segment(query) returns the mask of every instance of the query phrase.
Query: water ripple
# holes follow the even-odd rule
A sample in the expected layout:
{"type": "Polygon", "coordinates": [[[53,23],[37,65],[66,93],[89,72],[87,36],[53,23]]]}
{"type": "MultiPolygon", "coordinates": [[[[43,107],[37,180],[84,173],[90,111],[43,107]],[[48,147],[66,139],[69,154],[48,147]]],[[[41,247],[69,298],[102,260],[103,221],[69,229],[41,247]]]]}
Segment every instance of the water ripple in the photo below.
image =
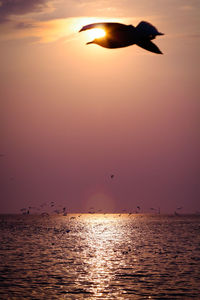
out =
{"type": "Polygon", "coordinates": [[[116,215],[89,215],[47,216],[0,216],[0,299],[118,299],[199,299],[200,289],[200,232],[200,216],[168,216],[116,215]]]}

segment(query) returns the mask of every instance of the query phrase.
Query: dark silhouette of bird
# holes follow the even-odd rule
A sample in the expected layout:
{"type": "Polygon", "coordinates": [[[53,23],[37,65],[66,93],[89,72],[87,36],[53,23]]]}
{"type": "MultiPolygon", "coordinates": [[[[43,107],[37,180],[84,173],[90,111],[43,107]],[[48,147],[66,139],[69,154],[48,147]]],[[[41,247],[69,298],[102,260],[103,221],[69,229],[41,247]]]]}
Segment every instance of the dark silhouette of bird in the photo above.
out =
{"type": "Polygon", "coordinates": [[[91,41],[86,44],[96,44],[106,48],[118,48],[125,47],[136,44],[140,47],[154,53],[161,54],[163,53],[160,50],[151,40],[155,39],[159,35],[163,35],[163,33],[159,32],[154,26],[147,22],[142,21],[135,27],[132,25],[127,25],[119,23],[95,23],[87,25],[81,28],[79,32],[85,31],[90,29],[99,28],[104,30],[106,34],[102,37],[96,38],[92,41],[91,41]]]}
{"type": "Polygon", "coordinates": [[[110,178],[113,179],[115,175],[113,173],[112,175],[111,173],[110,178]]]}

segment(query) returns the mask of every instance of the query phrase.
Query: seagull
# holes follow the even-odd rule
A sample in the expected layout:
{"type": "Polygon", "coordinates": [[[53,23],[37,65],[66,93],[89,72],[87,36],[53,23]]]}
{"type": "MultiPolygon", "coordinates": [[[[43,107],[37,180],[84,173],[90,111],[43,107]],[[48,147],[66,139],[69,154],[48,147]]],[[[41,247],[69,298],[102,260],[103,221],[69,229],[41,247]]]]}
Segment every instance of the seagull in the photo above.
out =
{"type": "Polygon", "coordinates": [[[183,209],[182,208],[182,207],[178,207],[177,210],[183,209]]]}
{"type": "Polygon", "coordinates": [[[152,25],[146,21],[142,21],[135,27],[132,25],[127,25],[119,23],[114,23],[110,22],[106,23],[95,23],[86,25],[81,28],[79,32],[80,32],[92,29],[97,28],[103,29],[106,33],[104,37],[96,38],[92,41],[91,41],[86,44],[96,44],[101,46],[105,48],[118,48],[125,47],[136,44],[140,47],[154,53],[161,54],[163,53],[160,50],[151,40],[155,39],[159,35],[165,35],[160,32],[152,25]]]}

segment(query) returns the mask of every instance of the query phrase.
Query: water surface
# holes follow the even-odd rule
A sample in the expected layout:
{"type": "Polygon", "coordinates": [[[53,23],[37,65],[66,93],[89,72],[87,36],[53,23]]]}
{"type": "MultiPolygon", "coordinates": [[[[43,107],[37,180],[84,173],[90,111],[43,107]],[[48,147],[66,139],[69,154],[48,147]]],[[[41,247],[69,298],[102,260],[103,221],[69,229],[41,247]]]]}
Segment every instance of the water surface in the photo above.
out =
{"type": "Polygon", "coordinates": [[[0,215],[0,299],[189,299],[194,298],[199,299],[200,287],[200,216],[122,215],[98,214],[91,214],[87,215],[45,216],[17,215],[0,215]]]}

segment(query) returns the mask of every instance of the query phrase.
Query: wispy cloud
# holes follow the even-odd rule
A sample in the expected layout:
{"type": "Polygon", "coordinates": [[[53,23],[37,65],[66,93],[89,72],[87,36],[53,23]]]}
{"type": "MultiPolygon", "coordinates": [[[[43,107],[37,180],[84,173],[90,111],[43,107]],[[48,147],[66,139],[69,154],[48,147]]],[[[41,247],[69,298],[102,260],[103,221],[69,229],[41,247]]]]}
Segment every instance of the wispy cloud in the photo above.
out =
{"type": "Polygon", "coordinates": [[[34,12],[38,12],[36,13],[43,11],[47,6],[48,1],[46,0],[1,0],[0,3],[0,23],[6,22],[10,20],[10,18],[14,15],[22,15],[34,12]]]}
{"type": "Polygon", "coordinates": [[[142,20],[146,20],[153,23],[157,26],[163,25],[163,31],[175,35],[184,33],[188,35],[198,33],[196,29],[197,19],[197,12],[200,5],[197,0],[192,0],[188,5],[188,0],[169,0],[163,4],[165,0],[142,0],[138,1],[134,0],[0,0],[0,21],[1,25],[0,32],[0,40],[19,39],[29,37],[36,38],[41,41],[50,41],[71,35],[71,24],[76,23],[76,19],[87,18],[88,22],[91,17],[106,19],[123,19],[125,23],[129,23],[135,25],[142,20]]]}
{"type": "Polygon", "coordinates": [[[190,11],[194,9],[195,9],[195,7],[191,5],[184,5],[180,7],[180,9],[186,11],[190,11]]]}
{"type": "Polygon", "coordinates": [[[18,16],[13,23],[3,24],[0,31],[0,41],[16,40],[23,39],[31,38],[40,43],[45,43],[54,42],[58,40],[68,41],[73,39],[77,39],[83,37],[84,39],[84,35],[77,34],[81,28],[81,27],[89,23],[100,22],[106,21],[109,22],[125,22],[128,21],[124,19],[114,18],[116,19],[104,18],[80,17],[59,19],[44,21],[36,21],[32,22],[28,19],[22,22],[18,16]]]}
{"type": "Polygon", "coordinates": [[[11,21],[13,16],[24,16],[30,13],[37,21],[44,21],[58,19],[89,16],[98,17],[134,17],[141,16],[145,17],[150,15],[159,16],[173,16],[177,10],[183,10],[187,11],[199,8],[199,0],[191,0],[189,4],[187,0],[168,0],[166,4],[164,5],[165,0],[150,0],[152,1],[142,0],[138,1],[132,0],[64,0],[0,0],[0,23],[4,22],[11,21]]]}
{"type": "Polygon", "coordinates": [[[20,23],[17,23],[15,27],[18,29],[24,30],[25,29],[34,28],[37,26],[32,24],[33,23],[18,22],[20,23]]]}
{"type": "Polygon", "coordinates": [[[87,16],[92,14],[95,16],[105,12],[106,16],[116,10],[116,7],[119,6],[120,1],[116,0],[112,1],[112,0],[108,1],[102,0],[97,1],[89,0],[53,0],[0,0],[0,23],[12,21],[13,16],[23,16],[29,14],[34,14],[34,18],[41,21],[43,20],[45,21],[54,19],[58,19],[74,17],[87,16]]]}

